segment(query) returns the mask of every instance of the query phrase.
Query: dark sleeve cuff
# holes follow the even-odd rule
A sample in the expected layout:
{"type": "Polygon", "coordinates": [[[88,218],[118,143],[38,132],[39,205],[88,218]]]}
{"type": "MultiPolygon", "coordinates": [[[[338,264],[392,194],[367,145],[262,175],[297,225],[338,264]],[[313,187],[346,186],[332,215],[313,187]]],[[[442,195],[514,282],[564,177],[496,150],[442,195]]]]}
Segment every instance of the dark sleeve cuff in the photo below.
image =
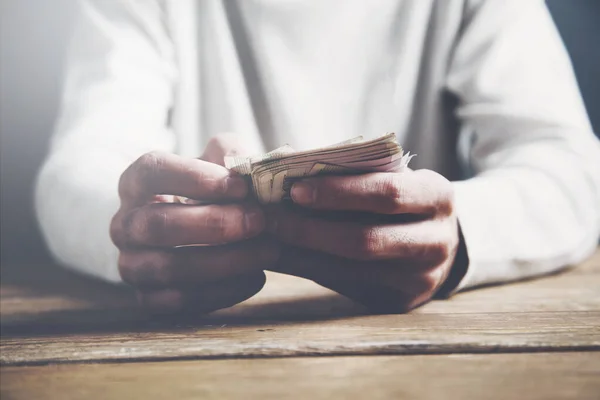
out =
{"type": "Polygon", "coordinates": [[[434,296],[435,299],[445,299],[450,297],[454,292],[466,274],[468,269],[469,261],[467,250],[461,227],[459,221],[458,226],[459,242],[457,251],[454,262],[446,279],[442,285],[434,296]]]}

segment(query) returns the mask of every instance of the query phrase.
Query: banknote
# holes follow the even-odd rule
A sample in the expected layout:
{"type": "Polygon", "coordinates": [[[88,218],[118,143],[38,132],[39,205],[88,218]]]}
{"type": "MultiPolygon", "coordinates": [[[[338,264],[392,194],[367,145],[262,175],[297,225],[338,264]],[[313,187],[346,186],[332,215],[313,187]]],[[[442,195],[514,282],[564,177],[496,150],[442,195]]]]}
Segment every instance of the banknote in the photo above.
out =
{"type": "Polygon", "coordinates": [[[398,144],[395,133],[389,133],[374,139],[366,140],[362,137],[357,137],[343,142],[320,148],[302,151],[295,151],[291,146],[286,145],[264,154],[248,157],[226,156],[224,162],[226,167],[242,175],[247,176],[252,185],[253,192],[260,203],[265,204],[282,202],[289,198],[293,183],[307,177],[326,175],[336,175],[359,174],[371,172],[391,172],[402,171],[406,167],[413,156],[410,152],[404,153],[402,147],[398,144]]]}

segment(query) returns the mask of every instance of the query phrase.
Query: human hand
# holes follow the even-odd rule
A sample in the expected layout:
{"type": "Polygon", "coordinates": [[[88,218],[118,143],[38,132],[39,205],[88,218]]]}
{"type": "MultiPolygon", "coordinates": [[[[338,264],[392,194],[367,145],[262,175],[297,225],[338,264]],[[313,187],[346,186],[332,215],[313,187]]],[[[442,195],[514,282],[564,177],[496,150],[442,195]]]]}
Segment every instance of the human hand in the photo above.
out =
{"type": "Polygon", "coordinates": [[[222,166],[224,154],[239,151],[239,142],[233,136],[220,136],[210,141],[201,159],[190,159],[167,153],[148,153],[139,158],[122,174],[119,185],[121,207],[112,220],[110,229],[111,237],[119,249],[119,270],[124,281],[136,288],[141,303],[154,311],[169,312],[191,309],[195,312],[208,312],[233,305],[255,295],[265,283],[264,269],[278,258],[278,246],[261,233],[266,225],[262,210],[247,198],[249,188],[243,178],[232,173],[222,166]],[[195,205],[174,203],[174,196],[182,196],[203,202],[195,205]]]}
{"type": "Polygon", "coordinates": [[[429,301],[446,279],[455,259],[459,242],[458,224],[453,205],[453,195],[451,183],[440,175],[429,170],[407,171],[399,173],[375,173],[353,176],[330,176],[306,179],[294,184],[291,194],[295,204],[302,207],[271,206],[267,213],[268,225],[267,230],[288,246],[283,252],[275,270],[310,279],[362,303],[375,312],[404,312],[429,301]]]}

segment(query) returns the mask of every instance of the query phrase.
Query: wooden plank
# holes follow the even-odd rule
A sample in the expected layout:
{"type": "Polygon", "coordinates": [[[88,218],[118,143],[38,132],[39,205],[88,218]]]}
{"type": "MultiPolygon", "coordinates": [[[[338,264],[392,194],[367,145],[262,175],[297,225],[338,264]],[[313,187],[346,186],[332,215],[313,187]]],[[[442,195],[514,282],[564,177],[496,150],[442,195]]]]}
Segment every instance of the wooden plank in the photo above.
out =
{"type": "Polygon", "coordinates": [[[6,338],[2,338],[0,362],[4,365],[96,361],[153,360],[191,358],[304,356],[325,355],[390,354],[432,354],[466,352],[473,353],[496,352],[590,350],[600,350],[600,312],[583,311],[575,312],[464,314],[416,314],[373,316],[313,321],[267,322],[260,324],[255,322],[230,324],[225,320],[207,319],[202,326],[197,324],[137,328],[133,326],[123,329],[107,329],[101,332],[6,338]]]}
{"type": "Polygon", "coordinates": [[[567,399],[597,399],[600,392],[600,352],[557,353],[478,355],[381,356],[226,360],[204,360],[154,363],[69,365],[34,367],[5,367],[0,369],[2,399],[29,399],[42,398],[48,400],[127,398],[219,399],[240,398],[280,399],[285,398],[336,399],[435,399],[526,399],[530,400],[567,399]]]}
{"type": "Polygon", "coordinates": [[[391,353],[395,354],[467,352],[564,350],[569,349],[595,349],[600,342],[600,251],[580,268],[536,280],[466,292],[447,300],[433,302],[407,315],[369,316],[356,304],[309,281],[277,274],[270,275],[267,287],[257,296],[239,305],[206,317],[189,320],[158,320],[149,318],[134,306],[133,297],[129,290],[87,280],[61,271],[55,274],[49,268],[28,278],[17,274],[6,282],[4,273],[0,294],[2,340],[0,344],[0,363],[5,364],[26,364],[102,360],[165,359],[183,357],[281,356],[286,355],[391,353]]]}

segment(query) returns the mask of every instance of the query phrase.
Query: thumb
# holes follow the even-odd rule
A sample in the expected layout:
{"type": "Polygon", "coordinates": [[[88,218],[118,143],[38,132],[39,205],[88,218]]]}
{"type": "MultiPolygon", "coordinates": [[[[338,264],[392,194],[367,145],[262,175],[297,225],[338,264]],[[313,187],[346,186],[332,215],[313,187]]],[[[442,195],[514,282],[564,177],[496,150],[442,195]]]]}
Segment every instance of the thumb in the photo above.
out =
{"type": "Polygon", "coordinates": [[[241,135],[230,133],[221,133],[211,138],[207,144],[204,152],[200,158],[202,160],[224,166],[224,156],[242,156],[249,155],[249,146],[241,135]]]}

